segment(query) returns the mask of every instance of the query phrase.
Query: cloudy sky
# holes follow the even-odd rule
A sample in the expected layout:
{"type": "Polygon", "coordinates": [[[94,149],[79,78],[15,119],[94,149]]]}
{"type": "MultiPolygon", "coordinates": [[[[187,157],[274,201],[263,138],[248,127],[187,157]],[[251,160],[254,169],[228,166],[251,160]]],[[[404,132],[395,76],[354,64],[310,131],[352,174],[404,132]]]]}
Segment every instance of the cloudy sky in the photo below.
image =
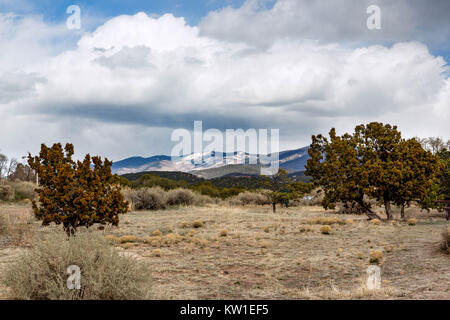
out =
{"type": "Polygon", "coordinates": [[[400,0],[279,0],[129,1],[107,0],[98,1],[0,0],[0,151],[10,156],[20,157],[28,152],[37,153],[41,143],[73,142],[78,155],[88,153],[101,155],[116,160],[137,155],[169,154],[175,143],[170,141],[172,130],[179,128],[193,129],[193,120],[202,120],[204,129],[280,128],[281,150],[309,145],[311,134],[326,133],[334,126],[341,133],[352,130],[356,124],[379,121],[398,125],[404,136],[438,136],[450,139],[450,1],[400,0]],[[381,8],[381,29],[368,30],[366,22],[370,15],[366,10],[371,4],[381,8]],[[67,28],[66,21],[70,15],[65,11],[72,4],[81,8],[81,26],[80,30],[67,28]]]}

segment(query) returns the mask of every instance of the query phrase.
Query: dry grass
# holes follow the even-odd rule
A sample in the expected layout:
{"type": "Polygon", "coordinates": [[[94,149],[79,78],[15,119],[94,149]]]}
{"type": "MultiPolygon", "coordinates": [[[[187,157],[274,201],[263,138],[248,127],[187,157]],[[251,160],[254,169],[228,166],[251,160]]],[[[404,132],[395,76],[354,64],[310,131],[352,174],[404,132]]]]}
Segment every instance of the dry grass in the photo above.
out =
{"type": "MultiPolygon", "coordinates": [[[[107,226],[104,231],[95,231],[105,236],[112,236],[109,245],[148,264],[152,270],[152,298],[157,299],[449,299],[448,284],[450,280],[448,269],[450,256],[443,253],[440,248],[442,227],[447,225],[442,216],[434,213],[423,216],[407,208],[408,218],[415,217],[419,222],[413,229],[405,223],[373,225],[363,216],[325,212],[322,208],[313,206],[278,209],[274,215],[269,206],[252,206],[236,208],[213,205],[209,207],[189,207],[169,208],[165,210],[133,212],[122,216],[119,228],[107,226]],[[363,286],[371,251],[382,251],[382,290],[369,291],[363,286]],[[121,244],[116,240],[123,236],[133,236],[144,241],[121,244]],[[324,225],[331,229],[332,235],[322,234],[318,229],[324,225]],[[193,221],[202,221],[202,228],[193,228],[193,221]],[[228,231],[226,236],[220,236],[223,229],[228,231]],[[156,230],[162,234],[151,235],[156,230]]],[[[17,254],[27,249],[8,246],[0,247],[0,274],[5,267],[14,261],[17,254]]],[[[51,231],[53,227],[41,227],[35,222],[38,231],[44,233],[51,231]]],[[[7,288],[0,288],[0,296],[8,297],[7,288]]]]}

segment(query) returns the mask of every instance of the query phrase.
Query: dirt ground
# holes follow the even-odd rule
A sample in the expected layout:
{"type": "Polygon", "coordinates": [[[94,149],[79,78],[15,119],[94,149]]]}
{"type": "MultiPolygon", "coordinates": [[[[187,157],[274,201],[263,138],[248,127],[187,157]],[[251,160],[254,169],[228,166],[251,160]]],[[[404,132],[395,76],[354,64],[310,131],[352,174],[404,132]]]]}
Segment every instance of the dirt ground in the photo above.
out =
{"type": "MultiPolygon", "coordinates": [[[[341,215],[312,206],[284,208],[273,214],[270,207],[234,207],[212,206],[208,207],[184,207],[151,212],[133,212],[122,216],[120,226],[96,231],[104,233],[123,254],[130,255],[148,263],[153,269],[153,299],[450,299],[450,256],[440,251],[441,232],[448,223],[440,212],[425,213],[413,208],[407,210],[408,217],[417,217],[417,224],[382,222],[378,225],[367,221],[364,215],[341,215]],[[383,257],[380,262],[382,285],[380,290],[368,290],[365,286],[366,269],[370,265],[369,256],[372,251],[381,251],[383,257]],[[332,223],[322,218],[338,218],[331,226],[331,234],[323,234],[320,230],[324,223],[332,223]],[[324,221],[315,221],[320,216],[324,221]]],[[[29,247],[33,236],[56,230],[63,232],[60,226],[43,227],[31,217],[31,210],[28,205],[0,205],[0,214],[11,217],[19,217],[15,236],[0,234],[0,274],[21,253],[29,247]]],[[[0,287],[0,299],[9,299],[8,288],[0,287]]]]}

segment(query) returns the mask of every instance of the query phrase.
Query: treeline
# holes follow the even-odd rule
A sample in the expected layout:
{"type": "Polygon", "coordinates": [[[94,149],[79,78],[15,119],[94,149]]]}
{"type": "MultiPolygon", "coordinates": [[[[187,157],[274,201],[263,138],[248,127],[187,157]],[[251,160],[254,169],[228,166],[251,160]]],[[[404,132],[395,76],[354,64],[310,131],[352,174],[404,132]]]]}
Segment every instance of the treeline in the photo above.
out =
{"type": "MultiPolygon", "coordinates": [[[[120,177],[120,183],[124,186],[134,189],[160,187],[166,191],[181,188],[188,189],[209,197],[225,199],[235,196],[246,191],[252,191],[257,192],[261,190],[273,190],[272,178],[265,176],[235,177],[223,177],[206,180],[187,173],[177,172],[152,172],[148,173],[127,174],[120,177]],[[170,176],[175,179],[166,178],[170,176]]],[[[280,187],[278,191],[290,194],[294,197],[300,197],[304,194],[310,192],[313,188],[312,184],[302,182],[298,182],[286,179],[280,187]]]]}

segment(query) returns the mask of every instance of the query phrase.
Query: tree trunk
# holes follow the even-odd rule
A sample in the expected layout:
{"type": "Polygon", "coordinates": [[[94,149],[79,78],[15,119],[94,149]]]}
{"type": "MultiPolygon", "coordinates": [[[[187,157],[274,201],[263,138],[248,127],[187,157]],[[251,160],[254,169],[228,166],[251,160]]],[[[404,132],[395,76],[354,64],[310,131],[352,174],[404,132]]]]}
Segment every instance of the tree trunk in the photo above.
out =
{"type": "Polygon", "coordinates": [[[401,209],[401,219],[404,220],[405,220],[405,204],[402,204],[401,209]]]}
{"type": "Polygon", "coordinates": [[[276,203],[272,203],[273,211],[274,214],[276,211],[276,203]]]}
{"type": "Polygon", "coordinates": [[[367,216],[368,216],[369,220],[376,219],[381,220],[381,218],[368,207],[362,200],[357,203],[361,206],[360,207],[364,209],[367,216]]]}
{"type": "Polygon", "coordinates": [[[392,220],[392,215],[391,204],[389,200],[385,200],[384,202],[385,210],[387,217],[388,220],[392,220]]]}

